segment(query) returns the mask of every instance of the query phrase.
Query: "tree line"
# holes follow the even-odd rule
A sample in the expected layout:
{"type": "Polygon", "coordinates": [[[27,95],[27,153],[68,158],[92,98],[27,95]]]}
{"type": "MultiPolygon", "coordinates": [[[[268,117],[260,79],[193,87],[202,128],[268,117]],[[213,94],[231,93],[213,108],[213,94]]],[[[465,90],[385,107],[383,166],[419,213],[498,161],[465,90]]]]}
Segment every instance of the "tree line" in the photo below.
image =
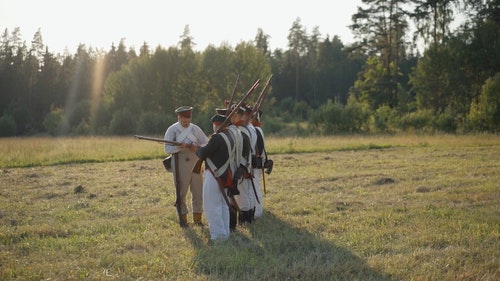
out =
{"type": "Polygon", "coordinates": [[[162,134],[176,119],[173,109],[184,104],[195,107],[193,121],[209,132],[209,119],[230,95],[239,74],[236,98],[247,90],[257,78],[265,79],[273,74],[272,87],[263,104],[263,127],[269,134],[286,135],[333,134],[337,133],[417,131],[430,132],[497,132],[500,128],[500,0],[361,0],[362,4],[352,18],[351,29],[356,37],[355,43],[346,45],[336,36],[324,38],[316,26],[310,33],[296,18],[289,30],[287,49],[269,50],[269,35],[259,28],[254,39],[234,46],[223,44],[219,46],[210,45],[202,51],[194,51],[195,42],[186,26],[176,46],[151,48],[146,42],[138,50],[127,48],[124,39],[106,51],[80,45],[74,54],[52,54],[44,43],[40,31],[35,33],[29,47],[22,39],[20,27],[2,32],[0,46],[0,136],[16,136],[42,134],[59,135],[119,135],[139,133],[162,134]],[[450,30],[449,25],[456,15],[461,15],[464,19],[456,30],[450,30]]]}

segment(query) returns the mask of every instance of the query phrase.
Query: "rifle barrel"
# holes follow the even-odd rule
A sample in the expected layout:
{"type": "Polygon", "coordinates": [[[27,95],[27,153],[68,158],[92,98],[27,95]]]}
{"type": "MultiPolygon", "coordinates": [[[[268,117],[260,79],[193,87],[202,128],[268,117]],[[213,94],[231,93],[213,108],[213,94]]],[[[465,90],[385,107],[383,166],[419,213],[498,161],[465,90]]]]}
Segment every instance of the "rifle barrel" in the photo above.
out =
{"type": "Polygon", "coordinates": [[[260,82],[260,79],[257,79],[250,89],[247,92],[236,105],[232,111],[227,115],[225,120],[224,121],[220,126],[216,133],[219,133],[224,127],[224,126],[230,122],[230,118],[236,113],[238,109],[245,101],[248,97],[258,86],[260,82]]]}
{"type": "Polygon", "coordinates": [[[234,86],[233,89],[228,105],[227,104],[227,109],[230,109],[231,104],[234,98],[234,96],[236,92],[237,86],[240,78],[240,74],[238,73],[236,81],[234,86]]]}
{"type": "MultiPolygon", "coordinates": [[[[248,97],[255,89],[259,84],[261,79],[257,79],[250,89],[247,92],[240,100],[231,112],[227,115],[225,120],[224,121],[220,126],[215,133],[220,133],[221,131],[224,127],[226,125],[230,122],[230,118],[236,113],[238,109],[248,97]]],[[[198,159],[194,166],[192,170],[193,173],[199,174],[201,171],[201,166],[203,162],[203,160],[202,159],[198,159]]]]}
{"type": "Polygon", "coordinates": [[[135,138],[152,141],[161,142],[159,143],[164,143],[172,145],[178,146],[182,145],[182,143],[174,141],[170,141],[158,138],[143,136],[138,135],[134,135],[135,138]]]}
{"type": "Polygon", "coordinates": [[[260,108],[265,96],[269,90],[273,76],[273,74],[271,74],[267,82],[257,99],[254,106],[253,107],[250,116],[253,116],[260,108]]]}

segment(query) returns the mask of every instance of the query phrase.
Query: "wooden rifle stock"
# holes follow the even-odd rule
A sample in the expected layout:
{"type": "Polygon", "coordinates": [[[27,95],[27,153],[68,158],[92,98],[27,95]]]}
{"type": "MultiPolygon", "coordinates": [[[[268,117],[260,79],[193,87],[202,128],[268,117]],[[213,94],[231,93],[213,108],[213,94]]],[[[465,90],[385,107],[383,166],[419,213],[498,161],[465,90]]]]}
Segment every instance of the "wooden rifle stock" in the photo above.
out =
{"type": "Polygon", "coordinates": [[[176,196],[175,207],[178,215],[180,227],[186,227],[187,223],[184,218],[182,214],[182,203],[183,203],[181,195],[181,190],[179,172],[179,156],[176,152],[174,155],[173,153],[174,161],[174,172],[175,180],[174,185],[175,183],[176,196]]]}
{"type": "Polygon", "coordinates": [[[193,173],[199,174],[201,172],[201,168],[203,163],[203,160],[202,159],[198,159],[194,166],[192,170],[193,173]]]}
{"type": "MultiPolygon", "coordinates": [[[[255,83],[252,86],[236,105],[233,109],[226,117],[226,119],[222,123],[215,133],[220,133],[223,128],[229,123],[232,116],[237,112],[239,108],[245,101],[248,97],[255,89],[259,84],[261,79],[257,79],[255,83]]],[[[195,164],[192,171],[195,173],[199,174],[201,172],[201,168],[203,161],[202,159],[198,159],[198,160],[195,164]]]]}
{"type": "MultiPolygon", "coordinates": [[[[172,145],[176,146],[180,146],[184,144],[183,143],[174,141],[170,141],[158,138],[142,136],[138,135],[135,135],[133,136],[139,139],[147,140],[151,141],[155,141],[159,143],[163,143],[172,145]]],[[[199,165],[198,162],[197,162],[195,166],[200,166],[196,168],[199,170],[201,170],[201,162],[199,165]]],[[[191,148],[192,145],[190,144],[186,144],[185,143],[186,147],[191,148]]]]}

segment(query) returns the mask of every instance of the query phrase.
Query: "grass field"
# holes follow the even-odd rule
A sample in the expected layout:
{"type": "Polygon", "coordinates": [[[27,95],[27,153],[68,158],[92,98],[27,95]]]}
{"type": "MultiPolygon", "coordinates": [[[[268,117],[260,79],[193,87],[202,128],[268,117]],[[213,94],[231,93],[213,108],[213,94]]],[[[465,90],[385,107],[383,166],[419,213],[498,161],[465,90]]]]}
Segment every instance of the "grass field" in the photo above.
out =
{"type": "Polygon", "coordinates": [[[130,138],[0,139],[0,280],[387,280],[500,280],[500,137],[493,135],[467,136],[440,135],[433,136],[344,136],[340,137],[268,139],[268,149],[275,163],[273,173],[265,177],[267,192],[264,196],[264,216],[248,227],[238,229],[226,243],[210,245],[207,227],[179,228],[174,206],[175,194],[171,176],[160,164],[164,154],[160,144],[130,138]]]}

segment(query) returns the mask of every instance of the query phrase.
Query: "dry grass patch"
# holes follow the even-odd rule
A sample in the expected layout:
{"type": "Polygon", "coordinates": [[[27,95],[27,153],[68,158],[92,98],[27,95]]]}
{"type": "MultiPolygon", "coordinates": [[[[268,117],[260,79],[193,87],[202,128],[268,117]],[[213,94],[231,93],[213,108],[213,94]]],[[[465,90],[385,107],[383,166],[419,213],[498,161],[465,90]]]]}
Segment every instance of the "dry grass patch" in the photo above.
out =
{"type": "MultiPolygon", "coordinates": [[[[498,183],[500,179],[500,142],[497,136],[496,141],[462,139],[447,146],[439,140],[413,140],[426,145],[402,145],[398,139],[381,149],[352,149],[294,154],[272,154],[275,166],[271,175],[266,175],[265,215],[248,227],[237,230],[226,243],[210,245],[207,227],[178,228],[171,174],[166,173],[159,159],[9,168],[0,169],[0,280],[361,280],[496,280],[500,278],[498,254],[500,223],[498,183]]],[[[366,143],[382,145],[375,140],[364,139],[366,143]]]]}

